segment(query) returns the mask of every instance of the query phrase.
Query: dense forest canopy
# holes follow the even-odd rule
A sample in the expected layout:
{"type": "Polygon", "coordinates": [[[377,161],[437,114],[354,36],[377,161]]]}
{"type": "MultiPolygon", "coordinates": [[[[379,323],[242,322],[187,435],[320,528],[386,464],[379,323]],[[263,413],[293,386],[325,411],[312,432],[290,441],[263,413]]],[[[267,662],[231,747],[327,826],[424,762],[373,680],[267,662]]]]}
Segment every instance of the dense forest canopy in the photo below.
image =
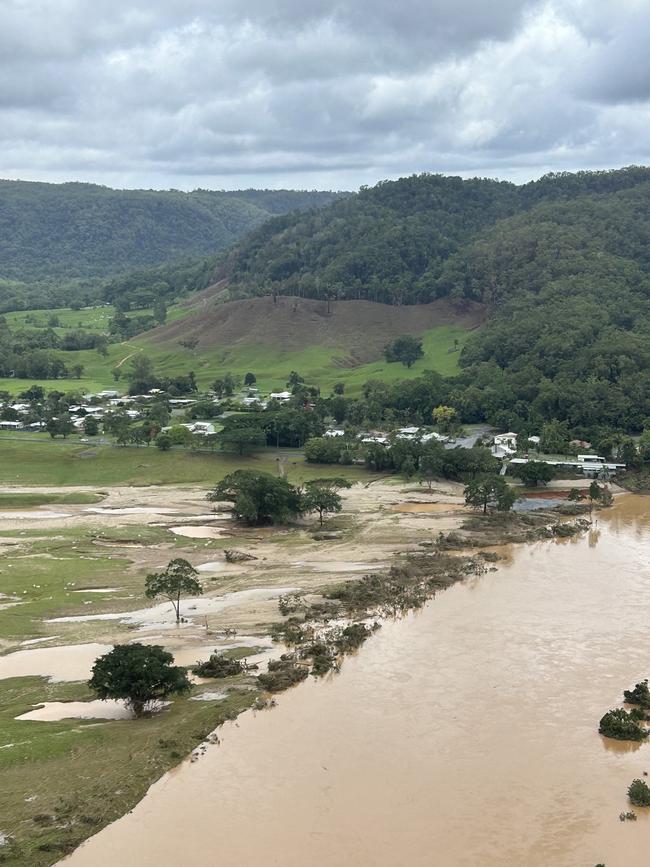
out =
{"type": "MultiPolygon", "coordinates": [[[[292,214],[270,220],[247,236],[228,259],[222,272],[229,275],[234,289],[249,295],[273,292],[308,297],[322,297],[328,293],[340,299],[365,299],[390,303],[418,303],[453,292],[445,264],[455,256],[463,257],[467,247],[501,222],[544,205],[551,209],[592,196],[606,199],[611,195],[650,183],[650,169],[633,167],[616,171],[554,174],[521,186],[487,179],[470,179],[426,174],[378,184],[320,210],[305,214],[292,214]]],[[[608,234],[606,220],[600,228],[601,237],[608,234]]]]}
{"type": "Polygon", "coordinates": [[[271,216],[322,206],[336,199],[338,194],[326,192],[271,190],[218,191],[198,190],[188,193],[178,191],[120,190],[84,183],[55,184],[0,180],[0,310],[26,309],[37,306],[62,306],[76,300],[98,297],[98,282],[112,275],[215,254],[224,249],[271,216]]]}

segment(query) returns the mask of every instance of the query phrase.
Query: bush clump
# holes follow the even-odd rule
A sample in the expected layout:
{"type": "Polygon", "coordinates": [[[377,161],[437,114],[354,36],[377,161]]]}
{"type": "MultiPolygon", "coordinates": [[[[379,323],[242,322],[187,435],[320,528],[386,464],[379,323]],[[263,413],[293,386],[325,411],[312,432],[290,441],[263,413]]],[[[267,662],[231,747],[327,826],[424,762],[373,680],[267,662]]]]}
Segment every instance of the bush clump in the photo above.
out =
{"type": "Polygon", "coordinates": [[[628,797],[631,803],[637,806],[650,806],[650,789],[644,781],[640,779],[635,779],[628,788],[628,797]]]}
{"type": "Polygon", "coordinates": [[[650,690],[648,684],[648,679],[636,684],[633,690],[624,690],[624,698],[625,702],[645,708],[650,708],[650,690]]]}
{"type": "Polygon", "coordinates": [[[238,660],[229,658],[215,651],[208,660],[197,664],[192,670],[195,675],[207,678],[224,678],[234,676],[240,674],[244,670],[242,663],[238,660]]]}
{"type": "Polygon", "coordinates": [[[315,676],[321,676],[338,667],[335,654],[328,644],[322,641],[316,641],[302,650],[301,654],[301,658],[310,659],[312,663],[312,669],[311,673],[315,676]]]}
{"type": "Polygon", "coordinates": [[[298,664],[293,654],[283,654],[279,660],[269,662],[267,673],[259,675],[257,679],[261,687],[268,692],[279,692],[283,691],[307,678],[309,672],[306,666],[298,664]]]}
{"type": "Polygon", "coordinates": [[[361,623],[355,623],[344,628],[334,643],[339,653],[348,653],[360,647],[372,633],[372,629],[361,623]]]}
{"type": "Polygon", "coordinates": [[[623,709],[615,709],[607,712],[600,721],[599,732],[604,736],[619,740],[623,740],[640,741],[645,739],[650,732],[639,725],[636,715],[634,716],[623,709]]]}

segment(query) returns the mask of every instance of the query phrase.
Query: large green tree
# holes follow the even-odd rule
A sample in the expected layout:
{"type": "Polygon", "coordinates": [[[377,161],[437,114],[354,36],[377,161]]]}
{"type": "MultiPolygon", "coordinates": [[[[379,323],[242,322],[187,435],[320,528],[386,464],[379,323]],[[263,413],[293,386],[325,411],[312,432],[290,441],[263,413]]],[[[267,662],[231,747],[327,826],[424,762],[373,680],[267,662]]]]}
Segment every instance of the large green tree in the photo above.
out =
{"type": "Polygon", "coordinates": [[[101,700],[124,700],[127,706],[131,708],[136,717],[141,717],[152,703],[161,701],[172,695],[187,692],[192,687],[183,668],[172,665],[174,657],[160,646],[133,643],[124,645],[117,645],[108,653],[98,658],[93,667],[89,686],[101,700]]]}
{"type": "Polygon", "coordinates": [[[300,491],[283,478],[273,476],[269,474],[243,470],[238,470],[223,478],[207,496],[208,500],[213,502],[226,501],[231,502],[234,515],[249,524],[280,523],[297,516],[303,512],[303,504],[300,491]]]}
{"type": "Polygon", "coordinates": [[[555,477],[555,471],[553,466],[541,461],[528,461],[527,463],[516,466],[514,473],[527,485],[532,486],[537,486],[540,482],[546,484],[555,477]]]}
{"type": "Polygon", "coordinates": [[[498,511],[509,511],[517,498],[516,494],[501,475],[483,475],[475,478],[468,482],[464,490],[465,503],[475,508],[480,508],[486,515],[490,504],[494,504],[498,511]]]}

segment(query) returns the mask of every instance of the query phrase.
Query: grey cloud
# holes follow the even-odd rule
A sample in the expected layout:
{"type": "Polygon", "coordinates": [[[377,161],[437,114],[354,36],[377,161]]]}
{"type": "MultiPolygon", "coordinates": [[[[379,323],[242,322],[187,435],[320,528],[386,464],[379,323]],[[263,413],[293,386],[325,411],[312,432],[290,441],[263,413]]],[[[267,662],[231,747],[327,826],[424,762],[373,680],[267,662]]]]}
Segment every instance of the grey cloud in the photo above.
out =
{"type": "Polygon", "coordinates": [[[650,151],[650,132],[643,109],[650,87],[650,76],[643,41],[650,19],[640,0],[423,0],[189,0],[92,0],[5,0],[0,6],[0,145],[4,159],[0,175],[62,180],[78,178],[129,185],[191,187],[248,185],[350,187],[425,169],[529,178],[550,168],[597,166],[639,161],[650,151]]]}

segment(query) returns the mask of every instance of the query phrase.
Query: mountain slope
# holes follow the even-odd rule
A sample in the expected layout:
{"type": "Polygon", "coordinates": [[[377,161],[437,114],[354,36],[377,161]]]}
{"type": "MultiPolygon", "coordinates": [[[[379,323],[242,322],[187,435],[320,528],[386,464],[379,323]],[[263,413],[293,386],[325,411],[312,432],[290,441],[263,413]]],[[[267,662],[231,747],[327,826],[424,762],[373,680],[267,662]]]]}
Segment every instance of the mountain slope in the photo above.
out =
{"type": "Polygon", "coordinates": [[[193,192],[138,190],[119,190],[83,183],[51,184],[0,180],[0,279],[19,281],[26,283],[68,280],[72,278],[100,278],[134,269],[218,252],[273,215],[325,205],[338,197],[334,193],[257,190],[226,192],[198,190],[193,192]]]}
{"type": "Polygon", "coordinates": [[[492,180],[422,175],[379,184],[315,213],[289,215],[269,221],[246,237],[228,258],[219,276],[229,276],[233,292],[249,295],[276,293],[323,298],[328,292],[339,298],[362,298],[390,303],[422,303],[451,291],[439,282],[446,262],[502,220],[528,212],[545,204],[553,207],[591,195],[606,197],[650,182],[650,170],[634,167],[617,171],[552,175],[522,186],[492,180]]]}

